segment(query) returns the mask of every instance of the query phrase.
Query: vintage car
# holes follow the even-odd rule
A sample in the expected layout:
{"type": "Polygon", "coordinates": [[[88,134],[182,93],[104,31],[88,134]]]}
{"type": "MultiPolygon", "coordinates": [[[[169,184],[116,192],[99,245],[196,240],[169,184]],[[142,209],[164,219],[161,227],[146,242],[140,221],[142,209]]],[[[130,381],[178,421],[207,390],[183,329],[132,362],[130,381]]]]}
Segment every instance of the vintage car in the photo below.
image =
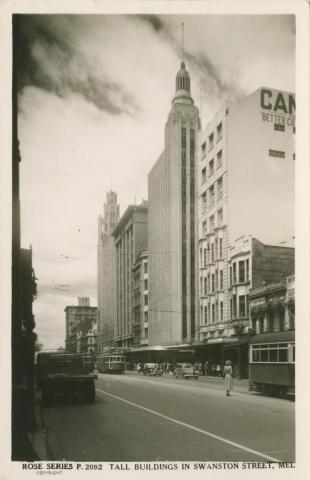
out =
{"type": "Polygon", "coordinates": [[[145,363],[143,369],[143,374],[145,375],[160,376],[164,373],[163,372],[157,363],[145,363]]]}
{"type": "Polygon", "coordinates": [[[189,378],[193,378],[197,379],[198,377],[198,372],[196,371],[195,370],[193,365],[189,363],[178,363],[177,365],[176,363],[175,374],[176,378],[182,378],[186,379],[189,378]]]}

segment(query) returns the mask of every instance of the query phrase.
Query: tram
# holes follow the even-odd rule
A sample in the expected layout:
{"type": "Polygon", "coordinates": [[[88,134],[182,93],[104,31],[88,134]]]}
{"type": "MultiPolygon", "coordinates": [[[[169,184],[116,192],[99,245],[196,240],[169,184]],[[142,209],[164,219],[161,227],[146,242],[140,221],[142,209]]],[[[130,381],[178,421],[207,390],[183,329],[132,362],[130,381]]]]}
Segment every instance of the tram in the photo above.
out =
{"type": "Polygon", "coordinates": [[[249,352],[249,360],[250,390],[260,391],[267,394],[274,395],[281,395],[295,392],[295,331],[283,331],[281,332],[266,333],[255,335],[250,339],[249,352]]]}
{"type": "Polygon", "coordinates": [[[126,366],[125,356],[121,354],[117,353],[106,353],[97,355],[97,368],[99,372],[104,373],[124,373],[126,366]]]}

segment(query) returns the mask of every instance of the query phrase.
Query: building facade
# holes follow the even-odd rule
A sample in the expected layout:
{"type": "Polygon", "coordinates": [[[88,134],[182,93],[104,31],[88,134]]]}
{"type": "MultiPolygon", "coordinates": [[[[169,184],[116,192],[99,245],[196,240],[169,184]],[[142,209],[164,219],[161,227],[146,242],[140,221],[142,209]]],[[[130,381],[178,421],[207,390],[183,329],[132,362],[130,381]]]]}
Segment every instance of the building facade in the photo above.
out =
{"type": "Polygon", "coordinates": [[[295,276],[291,275],[277,282],[271,283],[251,289],[249,297],[250,301],[251,328],[254,333],[258,334],[278,332],[291,330],[295,330],[295,276]]]}
{"type": "Polygon", "coordinates": [[[148,211],[147,202],[144,202],[140,205],[130,205],[121,218],[112,233],[114,240],[116,260],[115,263],[115,282],[116,306],[114,328],[114,345],[119,348],[127,348],[133,346],[134,336],[133,328],[134,320],[134,279],[133,268],[138,254],[147,241],[147,225],[148,211]]]}
{"type": "Polygon", "coordinates": [[[148,196],[149,204],[148,237],[149,263],[149,345],[161,345],[178,344],[192,341],[195,335],[196,325],[196,241],[197,235],[196,198],[197,194],[196,177],[196,146],[199,123],[199,114],[190,93],[190,78],[183,61],[176,77],[176,91],[165,128],[165,145],[162,153],[148,175],[148,196]]]}
{"type": "Polygon", "coordinates": [[[100,215],[98,219],[98,233],[97,256],[97,291],[98,313],[98,351],[102,352],[104,348],[113,346],[114,342],[114,328],[116,303],[115,290],[115,247],[112,232],[119,220],[120,210],[117,200],[117,194],[111,191],[106,194],[106,200],[104,207],[103,216],[100,215]]]}
{"type": "Polygon", "coordinates": [[[148,278],[148,256],[147,243],[139,253],[133,268],[134,295],[133,304],[133,343],[134,347],[143,346],[148,346],[148,317],[149,301],[148,278]]]}
{"type": "Polygon", "coordinates": [[[90,307],[89,297],[78,297],[78,306],[66,306],[65,310],[66,316],[66,338],[65,343],[67,352],[74,353],[88,353],[86,352],[82,352],[81,346],[83,342],[83,338],[88,335],[90,330],[93,331],[97,322],[97,307],[90,307]]]}
{"type": "Polygon", "coordinates": [[[277,274],[289,275],[295,271],[289,256],[278,257],[277,248],[266,244],[293,244],[294,232],[294,166],[295,100],[293,94],[265,88],[260,88],[240,102],[232,104],[226,103],[200,136],[198,171],[199,260],[199,275],[200,325],[197,340],[207,343],[225,342],[236,333],[246,332],[249,325],[248,289],[259,282],[278,281],[277,274]],[[255,254],[255,245],[261,245],[269,259],[262,267],[264,259],[255,254]],[[271,256],[278,267],[273,271],[267,267],[271,256]],[[243,235],[248,232],[252,234],[246,241],[243,235]],[[254,240],[258,237],[264,244],[254,240]],[[269,280],[273,273],[276,278],[269,280]]]}

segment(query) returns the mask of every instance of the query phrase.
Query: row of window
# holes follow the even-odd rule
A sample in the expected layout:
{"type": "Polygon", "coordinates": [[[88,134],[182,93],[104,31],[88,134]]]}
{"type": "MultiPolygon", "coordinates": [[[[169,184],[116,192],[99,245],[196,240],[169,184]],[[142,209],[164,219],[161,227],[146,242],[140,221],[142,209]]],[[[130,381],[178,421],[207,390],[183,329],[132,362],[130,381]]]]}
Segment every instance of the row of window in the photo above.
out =
{"type": "Polygon", "coordinates": [[[223,285],[223,270],[217,270],[216,268],[215,273],[210,273],[206,276],[202,277],[200,277],[200,296],[205,296],[209,294],[219,290],[223,290],[224,286],[223,285]]]}
{"type": "Polygon", "coordinates": [[[215,216],[214,214],[209,217],[209,227],[208,229],[208,224],[206,219],[202,224],[202,236],[205,237],[208,233],[212,233],[214,231],[215,227],[219,227],[223,226],[223,208],[220,208],[217,212],[217,222],[215,226],[215,216]]]}
{"type": "Polygon", "coordinates": [[[255,345],[251,346],[250,351],[250,361],[253,363],[286,363],[290,362],[291,363],[295,362],[295,344],[280,343],[278,344],[267,344],[255,345]]]}
{"type": "Polygon", "coordinates": [[[235,285],[233,284],[248,282],[249,280],[249,259],[245,259],[247,260],[241,260],[238,262],[233,262],[231,266],[230,267],[230,286],[235,285]]]}
{"type": "MultiPolygon", "coordinates": [[[[209,136],[208,139],[208,151],[212,150],[215,144],[215,136],[213,131],[209,136]]],[[[222,137],[222,122],[220,122],[216,128],[216,142],[220,141],[222,137]]],[[[202,151],[202,156],[204,156],[206,154],[207,148],[206,142],[204,142],[201,147],[202,151]]]]}
{"type": "MultiPolygon", "coordinates": [[[[214,158],[209,161],[208,166],[208,174],[209,178],[213,176],[215,172],[215,160],[214,158]]],[[[218,150],[220,151],[216,154],[216,167],[217,169],[221,167],[223,163],[223,159],[222,150],[218,150]]],[[[205,166],[201,171],[201,183],[203,184],[206,182],[207,178],[207,169],[205,166]]]]}
{"type": "Polygon", "coordinates": [[[237,297],[236,293],[231,297],[230,302],[230,317],[231,319],[244,318],[249,317],[249,299],[248,295],[240,295],[237,297]]]}
{"type": "Polygon", "coordinates": [[[208,243],[206,248],[200,248],[200,267],[206,267],[208,263],[212,263],[217,259],[222,259],[223,257],[223,238],[219,238],[219,239],[216,238],[214,242],[208,243]]]}
{"type": "Polygon", "coordinates": [[[220,201],[223,197],[223,177],[220,177],[217,181],[212,184],[207,191],[204,192],[201,196],[201,206],[202,210],[206,210],[208,206],[208,208],[212,208],[215,204],[215,200],[220,201]],[[216,196],[215,194],[216,191],[216,196]],[[208,204],[207,202],[208,199],[208,204]]]}
{"type": "Polygon", "coordinates": [[[218,302],[217,300],[216,302],[211,304],[209,302],[207,305],[201,306],[200,313],[200,324],[216,323],[218,321],[223,321],[224,315],[224,306],[223,301],[218,302]]]}
{"type": "MultiPolygon", "coordinates": [[[[285,124],[280,124],[274,123],[274,130],[277,131],[285,132],[285,124]]],[[[296,133],[296,129],[294,125],[293,127],[293,131],[294,135],[296,133]]]]}
{"type": "MultiPolygon", "coordinates": [[[[276,315],[274,311],[270,311],[265,318],[258,319],[254,322],[252,326],[254,330],[255,330],[257,334],[264,333],[280,332],[285,330],[285,323],[284,312],[281,312],[276,315]]],[[[295,328],[295,323],[294,316],[290,315],[289,314],[289,318],[287,327],[291,330],[295,328]]]]}

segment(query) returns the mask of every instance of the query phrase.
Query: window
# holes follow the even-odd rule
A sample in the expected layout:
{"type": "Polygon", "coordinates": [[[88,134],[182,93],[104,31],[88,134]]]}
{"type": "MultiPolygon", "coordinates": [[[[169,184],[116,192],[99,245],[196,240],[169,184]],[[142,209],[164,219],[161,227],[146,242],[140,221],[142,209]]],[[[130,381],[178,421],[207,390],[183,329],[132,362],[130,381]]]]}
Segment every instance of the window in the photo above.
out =
{"type": "Polygon", "coordinates": [[[232,298],[232,318],[236,318],[237,316],[237,296],[234,294],[232,298]]]}
{"type": "Polygon", "coordinates": [[[219,258],[222,258],[223,256],[223,240],[221,237],[219,240],[219,258]]]}
{"type": "Polygon", "coordinates": [[[203,265],[206,266],[207,266],[207,250],[208,249],[204,248],[203,253],[203,265]]]}
{"type": "Polygon", "coordinates": [[[220,140],[222,137],[222,121],[217,127],[217,141],[221,141],[220,140]]]}
{"type": "Polygon", "coordinates": [[[206,142],[204,142],[201,147],[202,158],[203,156],[204,158],[204,156],[206,153],[206,142]]]}
{"type": "Polygon", "coordinates": [[[144,337],[146,341],[148,338],[148,328],[145,328],[144,331],[144,337]]]}
{"type": "Polygon", "coordinates": [[[144,295],[144,305],[147,306],[148,306],[148,295],[144,295]]]}
{"type": "Polygon", "coordinates": [[[203,296],[203,277],[200,277],[200,295],[203,296]]]}
{"type": "Polygon", "coordinates": [[[233,284],[237,283],[237,277],[236,268],[236,264],[234,261],[233,266],[233,284]]]}
{"type": "Polygon", "coordinates": [[[242,295],[240,296],[239,297],[239,317],[243,317],[242,318],[246,316],[245,301],[245,297],[246,296],[242,295]]]}
{"type": "Polygon", "coordinates": [[[147,323],[148,321],[148,311],[144,312],[144,322],[147,323]]]}
{"type": "Polygon", "coordinates": [[[148,290],[148,279],[144,279],[144,290],[148,290]]]}
{"type": "Polygon", "coordinates": [[[232,284],[232,266],[230,266],[230,287],[232,284]]]}
{"type": "Polygon", "coordinates": [[[209,165],[209,177],[211,177],[214,173],[214,160],[212,160],[214,159],[210,160],[209,165]]]}
{"type": "Polygon", "coordinates": [[[204,309],[204,323],[206,324],[208,320],[208,316],[207,307],[205,304],[204,309]]]}
{"type": "Polygon", "coordinates": [[[214,262],[214,245],[215,244],[211,243],[211,262],[214,262]]]}
{"type": "Polygon", "coordinates": [[[215,290],[218,290],[218,271],[216,268],[215,275],[215,290]]]}
{"type": "Polygon", "coordinates": [[[214,216],[213,214],[210,218],[210,231],[213,232],[214,230],[215,225],[214,220],[214,216]]]}
{"type": "Polygon", "coordinates": [[[182,146],[184,149],[186,146],[186,128],[183,127],[181,132],[181,136],[182,146]]]}
{"type": "Polygon", "coordinates": [[[285,158],[285,152],[276,150],[269,149],[269,156],[280,158],[285,158]]]}
{"type": "Polygon", "coordinates": [[[202,224],[202,235],[205,236],[207,235],[207,223],[205,220],[202,224]]]}
{"type": "Polygon", "coordinates": [[[215,305],[213,302],[212,307],[212,322],[215,322],[215,305]]]}
{"type": "Polygon", "coordinates": [[[217,168],[220,168],[221,167],[223,162],[222,159],[223,161],[222,156],[222,150],[220,150],[217,154],[217,168]]]}
{"type": "Polygon", "coordinates": [[[215,242],[215,259],[219,258],[218,257],[218,240],[216,237],[215,242]]]}
{"type": "Polygon", "coordinates": [[[219,276],[220,280],[220,290],[223,290],[223,270],[220,270],[220,278],[219,276]]]}
{"type": "Polygon", "coordinates": [[[212,288],[211,292],[213,293],[215,290],[215,275],[213,274],[211,274],[211,281],[212,285],[211,288],[212,288]]]}
{"type": "Polygon", "coordinates": [[[206,181],[206,167],[204,167],[201,172],[201,182],[203,185],[206,181]]]}
{"type": "Polygon", "coordinates": [[[207,277],[204,277],[204,296],[208,295],[207,294],[207,277]]]}
{"type": "Polygon", "coordinates": [[[207,207],[207,194],[205,191],[202,195],[202,210],[205,210],[207,207]]]}
{"type": "Polygon", "coordinates": [[[223,301],[220,301],[220,321],[223,321],[223,301]]]}
{"type": "Polygon", "coordinates": [[[239,283],[241,283],[245,282],[245,262],[243,261],[239,261],[239,283]]]}
{"type": "Polygon", "coordinates": [[[214,135],[213,133],[209,135],[209,151],[213,148],[214,144],[214,135]]]}
{"type": "Polygon", "coordinates": [[[208,289],[208,293],[210,293],[210,275],[209,273],[207,277],[208,289]]]}
{"type": "Polygon", "coordinates": [[[249,281],[249,259],[246,259],[246,281],[249,281]]]}
{"type": "Polygon", "coordinates": [[[147,262],[144,262],[144,274],[147,274],[148,272],[148,266],[147,262]]]}
{"type": "Polygon", "coordinates": [[[223,209],[221,209],[223,208],[219,209],[217,213],[218,219],[218,226],[222,226],[223,222],[223,209]]]}
{"type": "Polygon", "coordinates": [[[209,190],[209,195],[210,207],[213,207],[214,205],[215,196],[214,193],[214,185],[212,185],[209,190]]]}
{"type": "Polygon", "coordinates": [[[221,200],[223,196],[223,182],[222,177],[218,179],[217,184],[217,200],[221,200]]]}

